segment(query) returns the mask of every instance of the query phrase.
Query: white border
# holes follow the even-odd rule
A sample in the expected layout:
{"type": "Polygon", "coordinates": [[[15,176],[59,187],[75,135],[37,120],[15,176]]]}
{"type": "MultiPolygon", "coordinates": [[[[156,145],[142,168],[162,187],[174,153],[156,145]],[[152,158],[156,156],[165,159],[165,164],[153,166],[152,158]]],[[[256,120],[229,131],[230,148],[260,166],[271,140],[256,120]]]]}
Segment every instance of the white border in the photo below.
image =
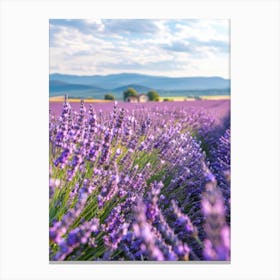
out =
{"type": "Polygon", "coordinates": [[[279,279],[279,174],[279,48],[279,1],[273,1],[148,1],[111,2],[83,1],[21,1],[1,1],[1,154],[1,210],[0,279],[6,279],[116,279],[167,279],[279,279]],[[232,259],[231,264],[195,265],[52,265],[48,262],[48,76],[48,18],[101,18],[231,18],[231,30],[232,126],[232,259]]]}

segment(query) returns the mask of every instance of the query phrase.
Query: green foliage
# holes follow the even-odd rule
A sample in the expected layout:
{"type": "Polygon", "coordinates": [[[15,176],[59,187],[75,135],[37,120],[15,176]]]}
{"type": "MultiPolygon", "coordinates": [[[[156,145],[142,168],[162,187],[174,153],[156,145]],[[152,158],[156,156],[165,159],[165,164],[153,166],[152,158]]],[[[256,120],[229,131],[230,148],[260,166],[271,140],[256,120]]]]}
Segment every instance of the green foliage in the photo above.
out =
{"type": "Polygon", "coordinates": [[[109,93],[105,95],[104,98],[106,100],[115,100],[115,96],[113,94],[109,93]]]}
{"type": "Polygon", "coordinates": [[[164,98],[163,101],[174,101],[174,99],[168,98],[164,98]]]}
{"type": "Polygon", "coordinates": [[[124,101],[127,97],[131,96],[133,96],[137,97],[138,95],[137,91],[133,88],[129,88],[123,92],[123,95],[124,101]]]}
{"type": "Polygon", "coordinates": [[[150,101],[158,101],[160,100],[160,96],[159,95],[156,91],[152,90],[150,91],[149,91],[147,95],[150,101]]]}

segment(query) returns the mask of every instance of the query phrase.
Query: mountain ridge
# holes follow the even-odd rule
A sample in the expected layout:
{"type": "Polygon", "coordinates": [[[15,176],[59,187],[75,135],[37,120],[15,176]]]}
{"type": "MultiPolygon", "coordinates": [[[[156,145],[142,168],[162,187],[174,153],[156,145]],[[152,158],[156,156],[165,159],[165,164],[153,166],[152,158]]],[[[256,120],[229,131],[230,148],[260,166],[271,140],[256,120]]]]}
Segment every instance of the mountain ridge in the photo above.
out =
{"type": "Polygon", "coordinates": [[[54,80],[72,84],[88,85],[99,88],[107,90],[111,90],[117,88],[126,86],[131,84],[135,84],[140,85],[144,87],[165,90],[186,90],[211,89],[230,88],[230,81],[231,80],[216,76],[208,77],[202,77],[198,76],[194,77],[176,77],[158,76],[146,75],[134,73],[129,73],[111,74],[102,76],[102,75],[81,76],[56,73],[57,74],[50,74],[49,76],[50,82],[54,80]]]}

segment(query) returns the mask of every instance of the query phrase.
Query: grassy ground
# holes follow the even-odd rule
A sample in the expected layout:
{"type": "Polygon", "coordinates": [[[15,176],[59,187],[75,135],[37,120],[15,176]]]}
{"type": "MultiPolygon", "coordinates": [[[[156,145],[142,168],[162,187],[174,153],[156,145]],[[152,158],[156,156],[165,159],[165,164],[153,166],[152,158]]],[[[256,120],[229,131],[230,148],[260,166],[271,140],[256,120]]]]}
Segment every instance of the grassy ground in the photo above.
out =
{"type": "MultiPolygon", "coordinates": [[[[63,102],[64,100],[64,96],[58,96],[54,97],[50,97],[49,100],[49,101],[54,102],[63,102]]],[[[91,103],[94,102],[113,102],[109,100],[98,99],[94,99],[90,98],[91,99],[86,99],[83,101],[91,103]]],[[[68,102],[80,102],[80,99],[78,98],[68,98],[68,102]]]]}
{"type": "MultiPolygon", "coordinates": [[[[161,96],[160,101],[164,101],[165,99],[169,101],[194,101],[197,99],[193,98],[185,97],[181,97],[177,96],[179,97],[162,97],[161,96]]],[[[222,96],[200,96],[200,99],[203,100],[226,100],[230,99],[230,96],[224,95],[220,95],[222,96]]],[[[101,102],[113,102],[109,100],[98,99],[94,99],[90,98],[92,99],[85,99],[85,102],[91,103],[94,102],[98,103],[101,102]]],[[[49,101],[54,102],[63,102],[64,100],[64,96],[58,96],[54,97],[51,97],[50,96],[49,101]]],[[[78,98],[70,98],[69,97],[68,102],[80,102],[80,99],[78,98]]]]}
{"type": "MultiPolygon", "coordinates": [[[[183,97],[177,96],[179,97],[175,97],[171,96],[173,97],[162,97],[161,96],[160,101],[165,101],[163,100],[168,99],[168,101],[193,101],[197,100],[197,99],[190,97],[183,97]]],[[[203,100],[226,100],[230,99],[230,96],[224,95],[220,95],[216,96],[200,96],[200,99],[203,100]]]]}

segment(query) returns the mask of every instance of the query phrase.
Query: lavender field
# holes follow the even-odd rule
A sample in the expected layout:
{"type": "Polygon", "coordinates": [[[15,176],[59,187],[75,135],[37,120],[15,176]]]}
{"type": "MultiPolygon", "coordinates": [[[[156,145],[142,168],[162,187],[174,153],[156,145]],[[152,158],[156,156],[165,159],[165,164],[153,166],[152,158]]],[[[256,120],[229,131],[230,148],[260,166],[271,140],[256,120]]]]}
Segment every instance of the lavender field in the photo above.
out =
{"type": "Polygon", "coordinates": [[[169,102],[148,102],[144,104],[118,103],[69,103],[66,99],[64,103],[50,102],[49,135],[49,260],[55,261],[230,261],[230,100],[169,102]]]}

